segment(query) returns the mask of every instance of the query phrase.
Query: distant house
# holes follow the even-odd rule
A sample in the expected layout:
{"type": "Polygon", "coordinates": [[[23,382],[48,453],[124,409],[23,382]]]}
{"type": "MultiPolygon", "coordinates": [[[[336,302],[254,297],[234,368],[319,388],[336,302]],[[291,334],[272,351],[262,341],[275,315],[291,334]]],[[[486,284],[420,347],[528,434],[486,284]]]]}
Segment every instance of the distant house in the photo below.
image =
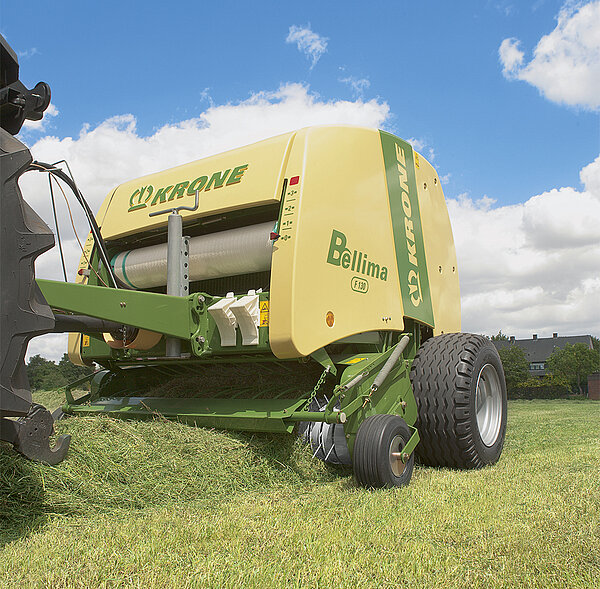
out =
{"type": "Polygon", "coordinates": [[[501,340],[493,342],[498,350],[514,345],[518,346],[524,350],[527,359],[529,363],[529,374],[533,376],[543,377],[546,373],[546,361],[555,349],[563,349],[567,344],[571,345],[582,343],[591,349],[593,349],[592,339],[590,335],[570,336],[563,336],[559,337],[557,332],[550,338],[538,338],[537,334],[533,334],[532,339],[515,339],[513,335],[507,340],[501,340]]]}

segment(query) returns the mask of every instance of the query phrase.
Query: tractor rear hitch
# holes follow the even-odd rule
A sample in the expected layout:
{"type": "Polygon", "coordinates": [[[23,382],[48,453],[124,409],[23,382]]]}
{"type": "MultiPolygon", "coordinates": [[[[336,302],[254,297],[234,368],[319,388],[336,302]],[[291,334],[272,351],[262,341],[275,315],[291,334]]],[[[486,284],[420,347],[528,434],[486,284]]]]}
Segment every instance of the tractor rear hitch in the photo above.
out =
{"type": "Polygon", "coordinates": [[[50,412],[41,405],[33,404],[28,414],[16,420],[12,420],[4,418],[0,418],[0,440],[6,441],[13,444],[15,450],[30,459],[50,465],[55,465],[61,462],[66,456],[70,443],[71,435],[65,435],[58,437],[54,446],[50,447],[50,437],[54,432],[54,420],[50,412]]]}

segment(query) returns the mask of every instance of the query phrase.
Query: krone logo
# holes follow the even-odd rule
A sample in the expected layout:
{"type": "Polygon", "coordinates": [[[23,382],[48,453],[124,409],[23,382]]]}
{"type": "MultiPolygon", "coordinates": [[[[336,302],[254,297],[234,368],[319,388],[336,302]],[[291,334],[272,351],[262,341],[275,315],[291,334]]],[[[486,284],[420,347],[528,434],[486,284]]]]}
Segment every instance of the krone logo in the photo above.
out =
{"type": "Polygon", "coordinates": [[[412,216],[412,207],[408,182],[408,177],[404,151],[400,145],[396,144],[396,152],[397,168],[401,191],[401,199],[404,216],[404,223],[408,260],[410,265],[415,266],[408,271],[407,277],[410,299],[414,306],[418,307],[423,299],[422,296],[419,272],[419,264],[417,256],[417,247],[414,232],[414,226],[412,216]]]}
{"type": "Polygon", "coordinates": [[[191,180],[186,180],[156,189],[151,185],[139,187],[130,195],[128,212],[130,212],[182,198],[187,195],[193,197],[197,191],[208,191],[212,189],[219,189],[240,183],[244,174],[248,168],[248,164],[244,164],[231,169],[214,172],[211,176],[203,175],[191,180]]]}

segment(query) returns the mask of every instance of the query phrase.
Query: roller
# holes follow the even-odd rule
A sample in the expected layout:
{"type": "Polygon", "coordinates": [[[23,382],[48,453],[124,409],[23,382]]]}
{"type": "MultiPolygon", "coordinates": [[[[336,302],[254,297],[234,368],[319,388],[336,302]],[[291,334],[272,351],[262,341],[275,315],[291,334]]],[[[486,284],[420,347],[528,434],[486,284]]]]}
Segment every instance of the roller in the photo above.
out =
{"type": "MultiPolygon", "coordinates": [[[[265,271],[271,269],[272,243],[270,236],[274,222],[259,224],[191,238],[189,242],[189,280],[194,281],[265,271]]],[[[118,278],[133,288],[142,289],[166,285],[167,279],[167,244],[162,244],[121,252],[113,257],[111,264],[118,278]]]]}

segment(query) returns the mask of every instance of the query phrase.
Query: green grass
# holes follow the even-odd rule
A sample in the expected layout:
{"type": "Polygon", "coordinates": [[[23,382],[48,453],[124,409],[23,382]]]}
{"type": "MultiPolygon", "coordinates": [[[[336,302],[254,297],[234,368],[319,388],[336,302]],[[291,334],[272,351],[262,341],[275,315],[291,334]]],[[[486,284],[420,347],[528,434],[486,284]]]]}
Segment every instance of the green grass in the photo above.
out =
{"type": "MultiPolygon", "coordinates": [[[[509,403],[509,426],[504,454],[495,467],[465,472],[416,466],[409,488],[372,492],[355,487],[350,471],[330,468],[312,459],[308,450],[289,437],[239,434],[198,429],[167,422],[124,422],[103,418],[74,418],[58,423],[59,433],[72,433],[73,440],[68,459],[54,468],[20,459],[5,445],[0,445],[0,587],[374,587],[490,587],[597,587],[600,576],[600,403],[588,401],[517,401],[509,403]]],[[[50,393],[42,399],[49,406],[59,404],[50,393]]]]}

